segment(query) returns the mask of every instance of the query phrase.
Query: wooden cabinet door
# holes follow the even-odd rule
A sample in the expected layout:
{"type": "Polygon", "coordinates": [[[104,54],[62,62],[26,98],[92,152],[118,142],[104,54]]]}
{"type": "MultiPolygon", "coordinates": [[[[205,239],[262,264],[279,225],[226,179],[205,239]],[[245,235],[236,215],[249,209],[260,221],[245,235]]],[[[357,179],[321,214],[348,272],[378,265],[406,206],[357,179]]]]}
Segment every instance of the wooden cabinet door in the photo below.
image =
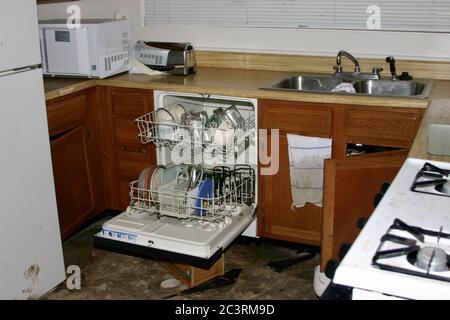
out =
{"type": "Polygon", "coordinates": [[[383,183],[392,181],[405,160],[407,151],[403,150],[387,155],[380,154],[362,157],[354,157],[343,159],[331,159],[325,161],[324,196],[324,205],[322,231],[321,268],[324,269],[328,260],[337,257],[341,245],[345,242],[349,243],[353,242],[360,231],[356,225],[358,218],[370,216],[374,209],[373,202],[383,183]]]}
{"type": "MultiPolygon", "coordinates": [[[[273,129],[279,129],[280,134],[279,147],[279,169],[275,175],[259,176],[258,234],[262,237],[266,237],[276,239],[311,245],[320,245],[322,208],[316,206],[312,204],[307,204],[301,208],[291,208],[293,202],[291,189],[288,144],[287,135],[289,133],[317,137],[332,137],[332,109],[330,105],[313,103],[305,103],[275,100],[259,100],[259,128],[264,129],[273,129]]],[[[267,148],[271,155],[270,134],[267,148]]]]}
{"type": "MultiPolygon", "coordinates": [[[[260,175],[259,180],[258,236],[306,244],[315,245],[320,245],[322,208],[309,204],[301,208],[292,209],[291,206],[293,202],[291,190],[289,161],[288,144],[286,135],[280,135],[279,146],[279,169],[276,175],[260,175]]],[[[268,141],[271,141],[269,136],[268,141]]]]}
{"type": "Polygon", "coordinates": [[[85,127],[81,126],[58,137],[51,141],[51,146],[54,178],[55,184],[61,232],[63,239],[67,237],[89,218],[91,213],[94,208],[94,201],[92,183],[89,168],[88,157],[86,143],[87,132],[85,127]]]}
{"type": "Polygon", "coordinates": [[[129,182],[138,178],[140,172],[147,167],[156,164],[156,150],[154,144],[143,145],[138,137],[138,129],[134,119],[147,113],[153,111],[153,91],[149,90],[108,87],[102,89],[104,105],[102,114],[104,127],[102,141],[106,154],[107,181],[108,190],[110,197],[110,209],[123,210],[129,205],[129,182]]]}

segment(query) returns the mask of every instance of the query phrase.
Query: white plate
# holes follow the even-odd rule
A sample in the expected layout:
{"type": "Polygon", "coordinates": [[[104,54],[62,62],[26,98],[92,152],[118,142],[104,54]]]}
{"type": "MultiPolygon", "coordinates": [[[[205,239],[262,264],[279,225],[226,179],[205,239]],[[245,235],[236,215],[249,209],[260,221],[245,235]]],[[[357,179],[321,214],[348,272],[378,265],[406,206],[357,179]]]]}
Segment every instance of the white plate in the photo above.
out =
{"type": "Polygon", "coordinates": [[[155,115],[155,121],[159,123],[160,122],[174,122],[175,120],[175,118],[173,116],[167,109],[163,108],[160,108],[156,110],[155,115]]]}
{"type": "MultiPolygon", "coordinates": [[[[161,177],[162,173],[166,167],[161,165],[160,165],[154,170],[150,184],[150,189],[154,191],[157,190],[158,187],[161,183],[161,177]]],[[[152,191],[151,196],[154,201],[156,201],[158,200],[158,196],[157,192],[153,192],[152,191]]]]}
{"type": "Polygon", "coordinates": [[[173,165],[166,167],[163,171],[161,177],[161,184],[166,184],[173,181],[177,178],[179,172],[181,172],[182,168],[180,165],[173,165]]]}
{"type": "Polygon", "coordinates": [[[173,116],[174,121],[178,124],[182,124],[182,115],[186,113],[186,109],[180,104],[175,104],[177,105],[172,105],[166,108],[169,113],[173,116]]]}

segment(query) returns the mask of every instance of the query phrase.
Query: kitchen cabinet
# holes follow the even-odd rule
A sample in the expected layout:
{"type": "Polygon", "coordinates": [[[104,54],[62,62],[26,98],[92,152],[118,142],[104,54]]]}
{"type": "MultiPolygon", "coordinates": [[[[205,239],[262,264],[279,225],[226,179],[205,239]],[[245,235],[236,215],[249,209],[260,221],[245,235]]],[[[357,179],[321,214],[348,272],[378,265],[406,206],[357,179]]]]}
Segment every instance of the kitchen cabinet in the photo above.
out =
{"type": "Polygon", "coordinates": [[[137,178],[144,168],[156,163],[156,154],[154,145],[142,145],[138,137],[137,127],[134,120],[138,117],[153,110],[153,91],[105,87],[96,87],[47,101],[47,115],[53,163],[54,176],[62,238],[67,238],[85,222],[106,209],[124,210],[129,204],[129,182],[137,178]]]}
{"type": "Polygon", "coordinates": [[[54,179],[56,192],[60,226],[62,238],[66,238],[72,232],[84,222],[88,219],[94,208],[92,177],[91,178],[87,150],[87,132],[86,127],[82,126],[65,133],[61,136],[54,139],[51,143],[51,147],[54,179]]]}
{"type": "Polygon", "coordinates": [[[325,161],[324,182],[324,202],[322,226],[321,261],[321,270],[324,270],[328,260],[337,258],[342,243],[350,243],[354,241],[360,230],[356,226],[357,220],[361,217],[369,217],[374,209],[374,197],[384,183],[392,181],[406,158],[423,117],[424,109],[412,108],[394,108],[384,107],[339,105],[334,107],[334,126],[333,159],[325,161]],[[348,156],[348,148],[356,144],[371,152],[355,156],[348,156]]]}
{"type": "Polygon", "coordinates": [[[150,90],[145,90],[121,88],[109,87],[100,87],[102,104],[101,109],[101,123],[102,121],[101,140],[102,146],[104,150],[104,164],[106,171],[106,183],[109,196],[109,208],[119,210],[124,210],[129,204],[129,182],[138,178],[141,171],[147,167],[156,164],[156,152],[154,144],[143,145],[138,137],[138,130],[134,120],[140,116],[153,111],[153,92],[150,90]]]}
{"type": "Polygon", "coordinates": [[[328,260],[337,257],[342,243],[353,243],[360,230],[355,226],[360,217],[369,217],[374,209],[374,199],[384,182],[391,182],[399,170],[406,158],[423,117],[424,109],[412,108],[399,108],[364,106],[338,105],[334,107],[333,159],[325,160],[324,183],[324,203],[322,225],[321,266],[323,271],[328,260]],[[356,156],[351,156],[348,151],[354,144],[366,152],[356,156]]]}
{"type": "MultiPolygon", "coordinates": [[[[405,159],[420,124],[424,109],[341,105],[282,101],[276,100],[259,100],[259,128],[264,129],[280,129],[279,152],[279,169],[277,174],[269,176],[260,175],[258,232],[259,236],[321,246],[322,269],[328,260],[337,256],[341,244],[353,241],[358,233],[356,225],[358,218],[369,216],[373,210],[373,200],[383,183],[392,181],[405,159]],[[292,200],[290,181],[287,133],[319,137],[333,138],[332,158],[325,161],[324,178],[324,208],[308,204],[302,208],[291,209],[292,200]],[[355,144],[368,151],[352,158],[348,156],[348,149],[355,144]]],[[[269,155],[271,148],[269,135],[267,148],[269,155]]]]}
{"type": "MultiPolygon", "coordinates": [[[[269,155],[271,152],[270,137],[270,129],[280,129],[279,146],[279,171],[274,175],[260,175],[259,191],[258,226],[258,236],[313,245],[320,245],[321,237],[321,230],[322,208],[309,204],[301,208],[291,209],[292,199],[290,177],[288,144],[286,134],[290,133],[310,136],[331,137],[332,131],[332,110],[329,105],[313,104],[272,100],[259,100],[259,125],[261,129],[268,129],[269,134],[267,147],[269,155]]],[[[262,168],[267,166],[261,163],[262,168]]]]}
{"type": "Polygon", "coordinates": [[[52,159],[55,187],[61,233],[63,239],[67,238],[85,222],[96,214],[106,209],[106,196],[104,191],[101,155],[97,138],[98,127],[96,109],[97,92],[95,88],[52,100],[47,102],[47,113],[52,159]]]}
{"type": "MultiPolygon", "coordinates": [[[[352,242],[358,231],[355,224],[358,217],[371,215],[373,199],[383,182],[392,180],[411,146],[423,115],[423,109],[341,105],[329,103],[312,103],[262,99],[258,101],[259,109],[258,124],[260,129],[268,129],[267,149],[269,156],[272,148],[270,129],[279,129],[279,170],[275,175],[259,176],[258,236],[306,244],[322,246],[322,267],[331,258],[336,256],[342,242],[352,242]],[[301,208],[292,209],[287,133],[333,139],[332,159],[326,161],[324,179],[324,208],[308,204],[301,208]],[[376,152],[351,157],[347,155],[349,147],[356,144],[369,147],[376,152]]],[[[135,119],[154,110],[152,90],[100,86],[49,101],[47,105],[49,130],[52,141],[52,153],[63,234],[67,236],[85,220],[106,208],[124,210],[129,204],[129,182],[138,178],[143,168],[156,164],[156,150],[153,144],[143,145],[139,139],[135,119]],[[64,180],[78,181],[73,185],[67,185],[64,180]]],[[[261,167],[271,166],[261,163],[261,167]]]]}

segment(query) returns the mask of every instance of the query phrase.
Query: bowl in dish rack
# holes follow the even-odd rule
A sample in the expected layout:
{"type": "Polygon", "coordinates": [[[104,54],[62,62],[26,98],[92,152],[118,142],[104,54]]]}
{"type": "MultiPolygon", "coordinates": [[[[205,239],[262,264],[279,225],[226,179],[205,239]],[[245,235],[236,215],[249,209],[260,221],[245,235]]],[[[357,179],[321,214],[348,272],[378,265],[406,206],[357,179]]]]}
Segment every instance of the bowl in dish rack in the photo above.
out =
{"type": "Polygon", "coordinates": [[[164,139],[170,139],[173,135],[175,132],[177,128],[177,122],[176,122],[174,117],[168,110],[164,108],[159,108],[155,113],[155,121],[157,124],[157,132],[156,136],[159,138],[164,139]]]}
{"type": "Polygon", "coordinates": [[[183,120],[185,113],[186,115],[186,110],[182,104],[176,104],[166,107],[166,109],[172,116],[175,122],[179,125],[183,124],[183,120]]]}

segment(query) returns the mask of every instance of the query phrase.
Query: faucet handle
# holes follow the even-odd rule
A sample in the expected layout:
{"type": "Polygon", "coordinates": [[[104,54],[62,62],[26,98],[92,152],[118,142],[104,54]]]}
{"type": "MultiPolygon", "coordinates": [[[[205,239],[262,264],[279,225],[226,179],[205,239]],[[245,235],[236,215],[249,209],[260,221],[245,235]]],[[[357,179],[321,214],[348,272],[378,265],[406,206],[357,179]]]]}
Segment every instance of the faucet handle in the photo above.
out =
{"type": "Polygon", "coordinates": [[[372,74],[377,74],[379,75],[384,69],[379,67],[374,67],[372,70],[372,74]]]}
{"type": "Polygon", "coordinates": [[[342,73],[343,71],[343,67],[341,65],[337,65],[332,68],[337,72],[335,73],[342,73]]]}

